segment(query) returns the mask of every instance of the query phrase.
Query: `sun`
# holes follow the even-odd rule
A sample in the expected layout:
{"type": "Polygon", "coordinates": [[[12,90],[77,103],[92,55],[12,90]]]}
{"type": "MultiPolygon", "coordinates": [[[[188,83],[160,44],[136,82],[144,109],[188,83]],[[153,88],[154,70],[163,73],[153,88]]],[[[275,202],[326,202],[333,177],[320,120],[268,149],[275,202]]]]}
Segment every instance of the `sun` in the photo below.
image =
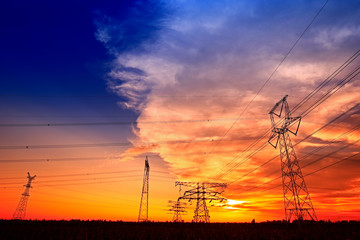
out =
{"type": "Polygon", "coordinates": [[[223,207],[226,209],[240,209],[239,205],[243,204],[247,201],[236,200],[232,199],[227,199],[227,203],[226,206],[223,207]]]}

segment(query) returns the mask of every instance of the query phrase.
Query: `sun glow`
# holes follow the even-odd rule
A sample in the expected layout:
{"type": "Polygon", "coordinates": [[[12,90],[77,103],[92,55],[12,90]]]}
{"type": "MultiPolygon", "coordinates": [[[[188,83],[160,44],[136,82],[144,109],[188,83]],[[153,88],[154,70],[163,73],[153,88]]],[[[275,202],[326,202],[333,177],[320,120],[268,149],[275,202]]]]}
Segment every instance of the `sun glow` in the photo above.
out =
{"type": "Polygon", "coordinates": [[[236,209],[240,209],[240,205],[244,204],[245,203],[247,202],[245,201],[231,199],[227,199],[227,204],[223,207],[226,209],[231,209],[235,210],[236,209]]]}

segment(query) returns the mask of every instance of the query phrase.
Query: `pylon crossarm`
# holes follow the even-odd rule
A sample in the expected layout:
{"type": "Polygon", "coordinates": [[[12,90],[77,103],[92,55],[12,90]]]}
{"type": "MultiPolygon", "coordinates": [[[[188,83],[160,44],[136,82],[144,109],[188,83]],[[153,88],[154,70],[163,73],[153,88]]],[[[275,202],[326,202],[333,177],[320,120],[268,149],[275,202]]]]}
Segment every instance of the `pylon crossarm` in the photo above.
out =
{"type": "Polygon", "coordinates": [[[188,197],[181,196],[183,197],[179,197],[179,200],[183,200],[181,199],[188,200],[196,200],[201,198],[193,197],[190,196],[188,197]]]}
{"type": "Polygon", "coordinates": [[[269,114],[273,114],[279,117],[280,117],[283,109],[284,103],[285,102],[287,97],[289,96],[287,95],[285,96],[284,97],[284,98],[277,102],[274,106],[270,111],[269,114]],[[277,108],[281,105],[279,114],[277,114],[275,113],[276,109],[279,109],[277,108]]]}
{"type": "Polygon", "coordinates": [[[227,186],[227,184],[225,183],[204,183],[205,187],[208,188],[226,188],[227,186]]]}
{"type": "Polygon", "coordinates": [[[190,197],[196,193],[194,192],[186,192],[188,193],[183,193],[185,194],[178,199],[188,199],[186,198],[190,197]]]}
{"type": "Polygon", "coordinates": [[[218,183],[202,182],[204,183],[196,182],[188,182],[176,181],[175,184],[175,186],[183,186],[188,187],[197,188],[198,184],[200,187],[204,186],[206,188],[214,188],[218,187],[225,188],[227,187],[227,184],[225,183],[218,183]]]}
{"type": "Polygon", "coordinates": [[[225,198],[224,198],[216,196],[215,197],[213,196],[204,196],[197,198],[199,197],[193,197],[193,195],[189,195],[187,196],[182,196],[178,198],[179,202],[181,200],[196,200],[200,198],[201,199],[208,201],[223,201],[227,199],[225,198]]]}
{"type": "Polygon", "coordinates": [[[279,141],[279,134],[273,131],[273,132],[268,141],[268,143],[276,149],[279,141]],[[275,137],[276,139],[275,144],[272,143],[272,141],[275,137]]]}
{"type": "Polygon", "coordinates": [[[286,130],[290,132],[291,133],[296,136],[298,132],[301,122],[301,117],[295,117],[290,119],[288,124],[286,126],[286,130]],[[297,121],[298,123],[296,127],[296,129],[297,130],[293,131],[289,128],[296,123],[297,121]]]}
{"type": "Polygon", "coordinates": [[[175,183],[175,187],[179,185],[179,186],[192,187],[196,187],[199,182],[188,182],[176,181],[175,183]]]}

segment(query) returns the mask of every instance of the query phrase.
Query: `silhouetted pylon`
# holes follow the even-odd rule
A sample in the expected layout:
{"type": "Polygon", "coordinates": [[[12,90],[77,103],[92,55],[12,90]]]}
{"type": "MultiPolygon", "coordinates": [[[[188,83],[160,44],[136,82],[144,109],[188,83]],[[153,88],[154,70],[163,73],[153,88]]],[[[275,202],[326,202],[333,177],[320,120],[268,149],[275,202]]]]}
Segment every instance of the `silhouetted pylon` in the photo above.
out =
{"type": "Polygon", "coordinates": [[[149,173],[150,169],[148,161],[148,157],[146,155],[145,163],[143,181],[142,193],[141,197],[139,213],[138,217],[138,221],[148,221],[148,203],[149,185],[149,173]]]}
{"type": "Polygon", "coordinates": [[[317,220],[314,208],[308,191],[305,182],[303,175],[290,138],[289,132],[295,135],[297,135],[301,120],[301,117],[291,117],[291,113],[288,104],[286,100],[288,95],[287,95],[277,103],[269,112],[272,126],[272,134],[269,139],[269,142],[275,149],[279,144],[280,148],[281,167],[282,177],[285,215],[285,220],[289,221],[296,220],[317,220]],[[280,118],[284,110],[285,116],[283,122],[277,124],[274,119],[274,115],[280,118]],[[294,126],[295,130],[289,130],[294,126]],[[276,139],[275,143],[271,142],[276,139]],[[279,111],[278,115],[275,111],[279,111]]]}
{"type": "Polygon", "coordinates": [[[176,201],[169,201],[170,207],[171,208],[167,211],[171,212],[169,213],[173,212],[173,222],[183,222],[182,215],[184,215],[186,212],[185,208],[186,204],[185,202],[181,202],[178,200],[176,201]]]}
{"type": "Polygon", "coordinates": [[[31,182],[35,179],[36,175],[32,176],[31,177],[29,171],[27,174],[28,181],[26,185],[24,185],[25,187],[25,189],[23,193],[16,209],[13,215],[13,219],[18,219],[20,220],[25,219],[27,203],[29,198],[30,194],[29,194],[31,186],[31,182]]]}
{"type": "Polygon", "coordinates": [[[207,206],[206,201],[213,202],[218,201],[222,202],[226,200],[225,198],[217,196],[224,191],[219,192],[212,189],[217,188],[226,188],[228,184],[222,183],[210,183],[202,182],[204,183],[196,182],[179,182],[175,182],[175,186],[179,185],[180,186],[190,187],[191,189],[184,192],[183,196],[179,197],[178,200],[186,199],[190,201],[196,200],[196,207],[194,213],[193,222],[202,222],[209,223],[210,219],[209,212],[207,206]]]}

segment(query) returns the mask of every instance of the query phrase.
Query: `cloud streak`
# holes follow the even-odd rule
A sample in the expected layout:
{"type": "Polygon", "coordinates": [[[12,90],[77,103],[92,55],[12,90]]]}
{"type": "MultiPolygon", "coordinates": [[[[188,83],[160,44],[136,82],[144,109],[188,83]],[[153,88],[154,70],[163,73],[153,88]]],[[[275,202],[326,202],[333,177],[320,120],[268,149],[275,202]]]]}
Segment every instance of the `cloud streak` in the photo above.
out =
{"type": "MultiPolygon", "coordinates": [[[[267,112],[284,94],[290,94],[289,103],[292,107],[301,100],[355,51],[360,38],[358,23],[353,17],[355,13],[346,16],[340,13],[338,18],[328,18],[337,6],[330,4],[319,20],[304,37],[285,62],[276,73],[271,81],[257,97],[242,117],[224,138],[224,135],[233,123],[229,122],[185,123],[151,125],[141,124],[146,121],[181,120],[223,118],[237,118],[242,111],[277,65],[319,8],[321,3],[296,1],[290,4],[285,1],[276,1],[271,4],[265,1],[224,1],[220,3],[193,1],[172,1],[160,10],[171,9],[171,15],[159,13],[161,21],[155,20],[156,27],[153,33],[146,32],[151,40],[139,42],[130,51],[111,42],[115,38],[123,39],[124,33],[108,29],[126,28],[126,22],[119,25],[111,22],[98,25],[97,37],[112,52],[116,52],[112,70],[108,76],[108,88],[126,100],[119,102],[122,107],[133,109],[139,112],[137,128],[134,132],[138,142],[151,142],[172,141],[182,139],[191,143],[161,144],[151,150],[169,163],[169,168],[179,179],[197,181],[207,180],[230,181],[252,169],[271,157],[275,157],[278,151],[267,147],[253,157],[246,159],[258,146],[248,149],[253,140],[262,136],[270,126],[267,112]],[[234,171],[218,179],[219,174],[229,172],[229,163],[235,163],[234,171]]],[[[311,124],[302,123],[300,137],[309,134],[320,126],[319,121],[326,122],[358,102],[360,89],[359,85],[355,80],[312,112],[306,119],[311,124]]],[[[334,133],[342,133],[338,128],[328,133],[320,133],[299,145],[296,150],[301,153],[312,146],[320,146],[332,139],[334,133]]],[[[271,165],[248,176],[238,183],[239,188],[244,182],[252,182],[256,185],[268,180],[267,175],[280,167],[277,160],[277,165],[271,165]]],[[[345,141],[352,141],[360,136],[358,132],[352,135],[345,141]]],[[[311,177],[310,184],[319,179],[311,177]]],[[[353,180],[355,176],[351,174],[349,181],[353,180]]],[[[352,120],[343,124],[351,125],[352,120]]],[[[354,114],[353,118],[358,118],[358,114],[354,114]]]]}

